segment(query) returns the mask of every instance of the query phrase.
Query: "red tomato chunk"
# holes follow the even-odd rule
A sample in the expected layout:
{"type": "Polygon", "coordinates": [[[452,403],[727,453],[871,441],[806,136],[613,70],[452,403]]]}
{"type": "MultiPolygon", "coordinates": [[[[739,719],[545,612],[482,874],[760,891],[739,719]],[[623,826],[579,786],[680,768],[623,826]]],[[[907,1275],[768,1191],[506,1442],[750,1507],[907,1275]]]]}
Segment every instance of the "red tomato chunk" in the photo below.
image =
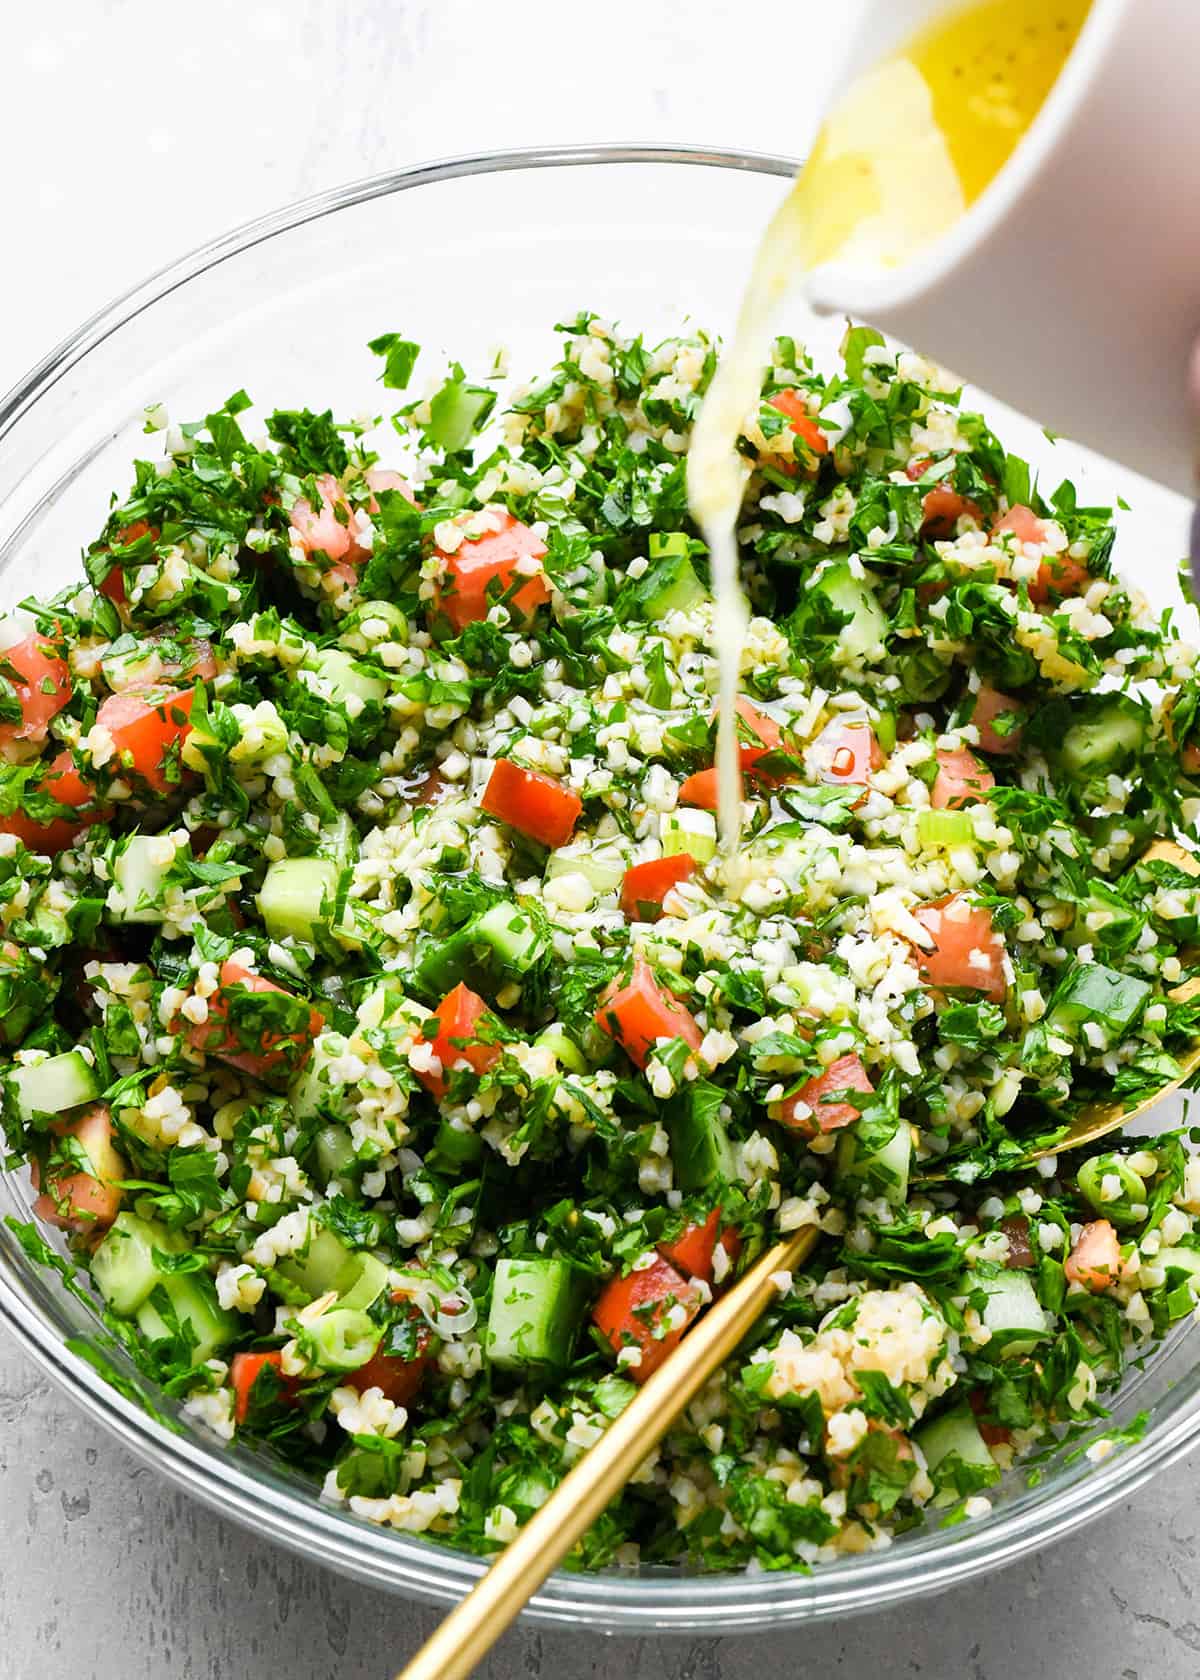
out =
{"type": "Polygon", "coordinates": [[[527,616],[551,598],[541,563],[547,551],[543,542],[527,527],[503,509],[491,508],[458,516],[454,523],[465,532],[463,540],[453,551],[434,549],[443,564],[445,581],[436,594],[439,607],[457,631],[486,618],[492,603],[522,577],[527,579],[517,589],[510,604],[527,616]]]}
{"type": "MultiPolygon", "coordinates": [[[[828,453],[830,444],[828,436],[818,423],[809,413],[807,403],[802,393],[793,387],[775,393],[769,400],[769,405],[787,418],[791,432],[798,436],[811,453],[818,456],[828,453]]],[[[781,464],[773,461],[773,466],[781,464]]]]}
{"type": "Polygon", "coordinates": [[[502,1054],[499,1045],[475,1040],[475,1029],[481,1017],[489,1013],[485,1000],[460,982],[441,1002],[427,1026],[432,1027],[436,1022],[436,1034],[431,1038],[422,1036],[418,1042],[428,1043],[443,1066],[440,1073],[417,1071],[417,1079],[439,1100],[448,1088],[448,1074],[463,1061],[480,1074],[486,1072],[502,1054]]]}
{"type": "Polygon", "coordinates": [[[72,687],[69,669],[65,661],[55,654],[53,644],[43,635],[33,634],[0,654],[0,672],[11,684],[21,709],[21,721],[0,723],[0,745],[19,740],[39,742],[46,740],[49,722],[68,704],[72,687]]]}
{"type": "Polygon", "coordinates": [[[644,1067],[658,1040],[684,1039],[692,1050],[698,1049],[702,1040],[700,1029],[687,1009],[671,994],[658,985],[648,964],[639,958],[634,964],[632,977],[628,985],[611,987],[594,1016],[600,1027],[622,1046],[636,1066],[644,1067]]]}
{"type": "Polygon", "coordinates": [[[278,1073],[294,1072],[307,1061],[315,1036],[323,1029],[324,1021],[319,1011],[309,1006],[307,1022],[289,1033],[265,1029],[256,1046],[247,1044],[229,1023],[232,1005],[240,994],[275,994],[289,998],[299,1006],[301,1002],[283,988],[228,959],[222,965],[219,978],[220,989],[208,999],[208,1019],[204,1022],[187,1026],[185,1035],[193,1047],[254,1077],[268,1078],[278,1073]]]}
{"type": "Polygon", "coordinates": [[[42,1192],[33,1206],[36,1217],[65,1231],[99,1234],[112,1224],[120,1208],[122,1193],[117,1184],[130,1175],[124,1160],[114,1147],[110,1111],[101,1103],[88,1108],[74,1120],[56,1122],[51,1126],[52,1138],[61,1142],[70,1141],[72,1148],[62,1151],[61,1163],[54,1160],[57,1144],[51,1143],[51,1160],[44,1173],[35,1161],[32,1168],[33,1185],[42,1192]],[[92,1170],[85,1170],[75,1157],[80,1150],[92,1170]]]}
{"type": "Polygon", "coordinates": [[[527,770],[507,759],[498,759],[495,764],[482,800],[483,809],[492,816],[547,847],[555,848],[569,841],[582,810],[582,802],[578,795],[555,778],[539,771],[527,770]]]}
{"type": "Polygon", "coordinates": [[[914,915],[934,940],[932,948],[914,947],[917,967],[929,984],[940,989],[962,988],[982,992],[992,1001],[1002,1003],[1007,992],[1003,964],[1005,950],[1003,940],[993,932],[991,913],[987,908],[973,905],[964,894],[956,894],[914,909],[914,915]]]}
{"type": "Polygon", "coordinates": [[[661,914],[664,900],[668,892],[694,874],[697,861],[689,854],[683,853],[644,862],[630,867],[624,875],[620,899],[621,910],[630,921],[654,921],[661,914]]]}
{"type": "Polygon", "coordinates": [[[967,748],[939,749],[936,755],[938,770],[930,795],[932,809],[958,809],[973,801],[981,800],[995,785],[995,778],[967,748]]]}
{"type": "Polygon", "coordinates": [[[835,1100],[841,1092],[852,1091],[868,1094],[875,1090],[859,1057],[855,1054],[848,1054],[837,1059],[780,1105],[779,1120],[785,1127],[813,1136],[842,1128],[860,1119],[861,1110],[851,1102],[835,1100]],[[810,1115],[797,1113],[801,1105],[812,1111],[810,1115]]]}
{"type": "Polygon", "coordinates": [[[634,1382],[642,1383],[668,1358],[703,1305],[699,1289],[661,1256],[647,1268],[613,1280],[603,1289],[591,1316],[617,1356],[632,1346],[641,1351],[639,1364],[620,1367],[634,1382]],[[672,1315],[680,1316],[684,1322],[673,1328],[665,1328],[672,1315]]]}

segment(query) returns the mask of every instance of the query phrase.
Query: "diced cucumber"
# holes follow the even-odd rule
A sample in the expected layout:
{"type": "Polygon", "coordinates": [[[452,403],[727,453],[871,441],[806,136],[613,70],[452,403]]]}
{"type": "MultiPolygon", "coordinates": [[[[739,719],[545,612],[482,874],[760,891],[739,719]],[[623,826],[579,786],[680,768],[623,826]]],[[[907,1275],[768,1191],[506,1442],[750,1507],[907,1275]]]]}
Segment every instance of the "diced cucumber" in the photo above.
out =
{"type": "Polygon", "coordinates": [[[519,974],[525,973],[544,953],[545,945],[531,918],[515,906],[503,903],[493,906],[479,918],[475,928],[474,941],[490,948],[503,969],[519,974]]]}
{"type": "Polygon", "coordinates": [[[581,1074],[587,1071],[588,1064],[580,1048],[560,1024],[554,1023],[542,1031],[535,1041],[536,1045],[550,1050],[562,1068],[571,1073],[581,1074]]]}
{"type": "Polygon", "coordinates": [[[362,1269],[362,1255],[351,1251],[327,1226],[311,1224],[307,1250],[280,1259],[275,1269],[291,1283],[308,1292],[310,1300],[331,1291],[340,1295],[354,1286],[362,1269]]]}
{"type": "Polygon", "coordinates": [[[710,861],[717,853],[717,824],[715,815],[708,811],[681,808],[671,813],[664,813],[660,819],[660,836],[664,856],[688,854],[701,864],[710,861]]]}
{"type": "Polygon", "coordinates": [[[581,1289],[577,1275],[570,1263],[560,1258],[501,1258],[497,1263],[484,1345],[487,1358],[496,1369],[526,1373],[567,1365],[579,1318],[581,1289]]]}
{"type": "Polygon", "coordinates": [[[402,643],[407,643],[409,628],[409,622],[402,609],[392,602],[381,600],[369,600],[358,607],[350,617],[349,623],[356,627],[360,627],[372,619],[377,619],[387,624],[391,633],[388,639],[402,643]]]}
{"type": "Polygon", "coordinates": [[[194,1368],[218,1354],[238,1336],[240,1328],[236,1315],[220,1307],[213,1282],[207,1273],[192,1272],[164,1275],[135,1314],[137,1325],[151,1342],[170,1336],[172,1331],[160,1308],[168,1306],[180,1324],[189,1327],[194,1344],[191,1350],[191,1363],[194,1368]]]}
{"type": "Polygon", "coordinates": [[[143,1219],[131,1212],[121,1211],[99,1243],[90,1261],[91,1276],[108,1305],[121,1317],[132,1318],[164,1276],[154,1264],[154,1250],[166,1253],[182,1251],[187,1243],[158,1223],[143,1219]]]}
{"type": "Polygon", "coordinates": [[[270,937],[280,940],[292,937],[311,944],[316,928],[328,928],[337,897],[340,870],[337,863],[326,857],[282,858],[269,866],[257,899],[258,908],[270,937]]]}
{"type": "Polygon", "coordinates": [[[868,580],[854,575],[847,560],[827,564],[806,586],[809,595],[822,595],[837,614],[848,620],[838,630],[838,642],[842,651],[852,660],[860,660],[878,655],[882,650],[888,628],[888,621],[868,580]]]}
{"type": "Polygon", "coordinates": [[[489,389],[468,384],[461,379],[451,378],[437,391],[430,401],[430,416],[427,433],[430,443],[448,453],[461,452],[467,448],[476,432],[483,423],[495,402],[495,393],[489,389]]]}
{"type": "Polygon", "coordinates": [[[1021,1271],[1010,1270],[988,1279],[968,1276],[965,1287],[971,1291],[982,1290],[988,1299],[981,1320],[992,1336],[987,1345],[989,1356],[1004,1358],[1029,1353],[1051,1334],[1054,1324],[1041,1305],[1029,1277],[1021,1271]]]}
{"type": "Polygon", "coordinates": [[[1062,935],[1064,943],[1074,946],[1086,943],[1098,946],[1107,954],[1122,955],[1134,947],[1141,931],[1143,919],[1119,892],[1102,881],[1090,882],[1088,897],[1078,906],[1075,921],[1062,935]]]}
{"type": "MultiPolygon", "coordinates": [[[[329,1125],[321,1128],[317,1135],[315,1147],[317,1170],[323,1184],[328,1184],[330,1180],[342,1177],[356,1165],[356,1153],[349,1129],[340,1125],[329,1125]]],[[[295,1118],[300,1119],[300,1115],[296,1113],[295,1118]]]]}
{"type": "Polygon", "coordinates": [[[168,835],[133,835],[123,845],[112,866],[112,882],[106,900],[107,911],[115,921],[126,923],[155,923],[164,920],[163,898],[165,881],[176,861],[176,849],[168,835]]]}
{"type": "Polygon", "coordinates": [[[1164,1300],[1170,1322],[1175,1322],[1195,1311],[1200,1299],[1200,1251],[1184,1248],[1166,1248],[1160,1250],[1153,1262],[1167,1272],[1169,1281],[1172,1272],[1183,1276],[1171,1286],[1164,1300]]]}
{"type": "Polygon", "coordinates": [[[314,653],[305,662],[304,669],[312,672],[318,679],[324,692],[336,703],[343,705],[352,698],[366,705],[382,703],[388,692],[388,683],[381,677],[373,675],[362,667],[356,655],[341,648],[330,647],[314,653]]]}
{"type": "Polygon", "coordinates": [[[1144,746],[1146,737],[1146,720],[1142,709],[1125,695],[1113,694],[1082,702],[1085,714],[1067,728],[1057,749],[1057,756],[1064,769],[1073,775],[1091,776],[1119,770],[1144,746]]]}
{"type": "Polygon", "coordinates": [[[972,845],[974,840],[974,831],[970,813],[965,810],[921,810],[917,816],[918,836],[922,846],[929,848],[949,849],[972,845]]]}
{"type": "Polygon", "coordinates": [[[736,1178],[736,1161],[721,1110],[727,1095],[720,1087],[703,1080],[697,1080],[686,1087],[670,1104],[664,1117],[669,1137],[675,1184],[686,1193],[707,1189],[719,1182],[733,1182],[736,1178]]]}
{"type": "Polygon", "coordinates": [[[882,1196],[891,1206],[901,1206],[906,1202],[912,1153],[912,1133],[910,1124],[901,1118],[891,1136],[883,1144],[872,1148],[864,1147],[859,1125],[848,1126],[841,1133],[838,1146],[838,1173],[843,1180],[857,1183],[867,1192],[882,1196]]]}
{"type": "Polygon", "coordinates": [[[97,1099],[100,1089],[94,1070],[80,1051],[74,1050],[50,1057],[34,1065],[15,1067],[10,1074],[10,1087],[21,1119],[29,1122],[35,1115],[63,1113],[97,1099]]]}
{"type": "Polygon", "coordinates": [[[359,840],[353,823],[346,811],[340,811],[333,822],[323,827],[316,839],[316,850],[318,855],[332,860],[342,867],[350,866],[359,856],[359,840]]]}
{"type": "Polygon", "coordinates": [[[504,901],[490,907],[453,934],[434,943],[425,951],[412,975],[412,988],[423,996],[440,999],[458,983],[480,972],[519,978],[544,955],[546,944],[531,918],[513,903],[504,901]]]}
{"type": "Polygon", "coordinates": [[[461,1128],[444,1119],[439,1124],[427,1160],[434,1170],[456,1175],[464,1168],[473,1168],[483,1157],[485,1145],[477,1133],[468,1128],[461,1128]]]}
{"type": "Polygon", "coordinates": [[[593,889],[594,896],[604,896],[619,890],[627,867],[626,859],[613,849],[600,847],[581,853],[574,853],[570,850],[557,850],[551,853],[547,863],[545,877],[547,881],[570,874],[581,874],[593,889]]]}
{"type": "Polygon", "coordinates": [[[388,1267],[375,1256],[369,1253],[363,1253],[355,1257],[362,1263],[359,1274],[355,1281],[342,1293],[339,1306],[347,1310],[368,1311],[388,1285],[388,1267]]]}
{"type": "Polygon", "coordinates": [[[627,606],[630,613],[648,621],[657,621],[672,611],[688,612],[707,600],[707,592],[690,562],[688,538],[682,533],[651,534],[649,546],[650,569],[622,591],[622,607],[627,606]]]}
{"type": "Polygon", "coordinates": [[[1096,1022],[1118,1039],[1135,1024],[1152,993],[1151,982],[1120,973],[1100,964],[1074,962],[1055,986],[1045,1018],[1047,1027],[1071,1034],[1074,1028],[1087,1021],[1096,1022]]]}
{"type": "Polygon", "coordinates": [[[914,1438],[925,1458],[928,1472],[939,1492],[935,1504],[947,1504],[999,1482],[1001,1472],[983,1439],[970,1407],[957,1407],[921,1428],[914,1438]]]}

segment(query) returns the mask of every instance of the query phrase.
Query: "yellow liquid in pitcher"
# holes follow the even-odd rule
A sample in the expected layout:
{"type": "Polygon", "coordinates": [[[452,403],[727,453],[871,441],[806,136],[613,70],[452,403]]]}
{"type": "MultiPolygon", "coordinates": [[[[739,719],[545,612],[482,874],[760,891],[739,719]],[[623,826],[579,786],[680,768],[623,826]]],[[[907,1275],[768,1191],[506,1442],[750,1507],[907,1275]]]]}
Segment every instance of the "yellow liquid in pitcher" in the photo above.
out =
{"type": "Polygon", "coordinates": [[[1041,109],[1079,35],[1091,0],[989,0],[949,13],[901,50],[857,78],[823,125],[808,161],[762,239],[742,305],[735,338],[719,366],[696,424],[688,460],[689,506],[710,548],[716,610],[715,641],[721,670],[717,758],[722,842],[728,858],[736,852],[740,822],[740,782],[735,707],[748,610],[739,585],[736,528],[747,472],[736,442],[757,405],[776,309],[809,270],[835,259],[877,269],[900,267],[945,233],[996,177],[1041,109]]]}

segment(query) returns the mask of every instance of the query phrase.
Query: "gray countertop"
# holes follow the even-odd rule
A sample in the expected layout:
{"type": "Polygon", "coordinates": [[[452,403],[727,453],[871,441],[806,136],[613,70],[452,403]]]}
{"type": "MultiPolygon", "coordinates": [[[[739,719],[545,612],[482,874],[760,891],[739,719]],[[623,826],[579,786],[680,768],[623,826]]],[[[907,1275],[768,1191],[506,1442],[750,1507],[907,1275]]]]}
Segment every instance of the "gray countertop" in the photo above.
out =
{"type": "MultiPolygon", "coordinates": [[[[280,1672],[290,1680],[389,1680],[436,1623],[437,1613],[343,1580],[260,1541],[173,1490],[81,1415],[7,1342],[0,1344],[0,1680],[66,1675],[76,1680],[256,1680],[280,1672]]],[[[481,1673],[490,1680],[747,1680],[764,1674],[947,1680],[1192,1680],[1200,1667],[1200,1506],[1200,1461],[1173,1469],[1132,1501],[1061,1545],[932,1601],[837,1625],[721,1640],[619,1640],[531,1628],[508,1633],[481,1673]]]]}
{"type": "MultiPolygon", "coordinates": [[[[22,164],[5,171],[5,217],[35,260],[5,265],[0,284],[0,390],[87,313],[167,259],[247,217],[308,192],[424,157],[503,146],[610,138],[693,139],[801,154],[846,33],[864,0],[794,6],[774,21],[768,64],[742,0],[608,0],[603,8],[530,0],[206,0],[202,8],[175,0],[7,0],[0,155],[22,164]],[[152,239],[138,211],[153,205],[152,239]]],[[[0,1339],[0,1680],[255,1680],[281,1672],[289,1680],[388,1680],[434,1623],[435,1613],[342,1581],[256,1540],[171,1490],[77,1414],[14,1348],[0,1339]]],[[[535,1630],[511,1632],[484,1671],[492,1678],[738,1680],[764,1673],[978,1680],[1192,1680],[1200,1669],[1200,1606],[1193,1602],[1200,1545],[1200,1462],[1172,1471],[1128,1506],[1058,1548],[926,1605],[836,1626],[724,1641],[619,1641],[535,1630]]]]}

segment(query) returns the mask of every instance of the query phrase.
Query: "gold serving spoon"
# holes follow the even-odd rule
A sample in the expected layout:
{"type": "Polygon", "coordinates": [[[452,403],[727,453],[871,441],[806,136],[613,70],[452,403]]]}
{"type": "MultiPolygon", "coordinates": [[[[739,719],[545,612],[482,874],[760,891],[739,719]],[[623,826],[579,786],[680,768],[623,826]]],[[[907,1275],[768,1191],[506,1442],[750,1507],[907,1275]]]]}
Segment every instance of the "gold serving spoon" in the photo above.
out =
{"type": "Polygon", "coordinates": [[[807,1260],[818,1238],[816,1227],[806,1227],[769,1249],[705,1314],[580,1461],[395,1680],[464,1680],[551,1572],[622,1489],[668,1429],[786,1285],[780,1274],[789,1274],[807,1260]]]}
{"type": "MultiPolygon", "coordinates": [[[[817,1242],[818,1230],[808,1226],[767,1251],[731,1290],[710,1308],[559,1486],[395,1680],[465,1680],[523,1606],[622,1489],[664,1434],[786,1285],[783,1276],[802,1266],[817,1242]]],[[[1058,1142],[1030,1154],[1029,1161],[1079,1147],[1125,1126],[1185,1082],[1200,1068],[1199,1040],[1179,1059],[1180,1075],[1146,1099],[1129,1106],[1117,1101],[1097,1101],[1082,1107],[1058,1142]]],[[[1172,842],[1160,839],[1148,848],[1142,861],[1166,861],[1193,876],[1200,876],[1200,860],[1172,842]]],[[[1200,994],[1200,976],[1167,994],[1177,1002],[1200,994]]]]}

